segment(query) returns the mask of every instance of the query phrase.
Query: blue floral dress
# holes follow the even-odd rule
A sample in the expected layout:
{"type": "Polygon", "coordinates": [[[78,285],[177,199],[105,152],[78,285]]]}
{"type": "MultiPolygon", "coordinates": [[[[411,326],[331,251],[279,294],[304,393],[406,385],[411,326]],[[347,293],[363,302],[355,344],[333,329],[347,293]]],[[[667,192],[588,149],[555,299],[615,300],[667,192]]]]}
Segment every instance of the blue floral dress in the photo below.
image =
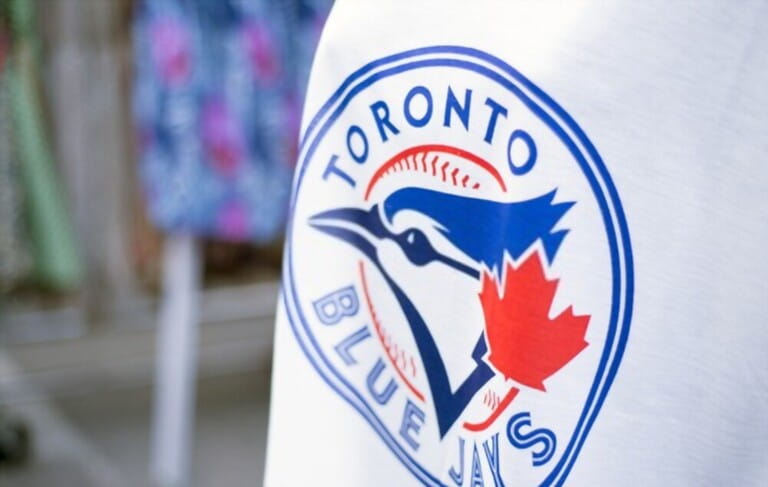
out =
{"type": "Polygon", "coordinates": [[[230,240],[268,241],[279,234],[285,221],[300,121],[302,92],[312,53],[332,0],[146,0],[140,3],[134,26],[135,67],[134,114],[137,127],[141,182],[152,221],[167,232],[184,232],[230,240]]]}

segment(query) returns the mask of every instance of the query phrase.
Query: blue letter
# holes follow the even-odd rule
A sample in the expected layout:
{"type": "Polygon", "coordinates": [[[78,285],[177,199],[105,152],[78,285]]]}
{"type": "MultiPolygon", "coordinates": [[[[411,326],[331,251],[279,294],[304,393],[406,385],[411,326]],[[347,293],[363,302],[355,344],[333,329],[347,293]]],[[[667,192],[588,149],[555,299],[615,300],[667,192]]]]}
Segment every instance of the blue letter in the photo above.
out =
{"type": "Polygon", "coordinates": [[[496,102],[490,98],[487,98],[485,104],[491,108],[491,112],[484,140],[485,141],[490,144],[493,138],[498,116],[501,115],[506,117],[507,113],[507,109],[496,102]]]}
{"type": "Polygon", "coordinates": [[[389,401],[397,388],[397,384],[392,379],[388,382],[383,391],[379,392],[375,391],[375,384],[385,367],[383,360],[379,358],[370,372],[367,377],[366,382],[369,390],[374,399],[380,404],[383,405],[389,401]]]}
{"type": "Polygon", "coordinates": [[[361,164],[366,161],[368,153],[368,141],[366,135],[360,127],[356,125],[352,125],[348,130],[346,140],[348,150],[350,155],[357,163],[361,164]],[[352,147],[352,136],[357,133],[363,144],[361,154],[356,154],[352,147]]]}
{"type": "Polygon", "coordinates": [[[521,427],[531,427],[530,412],[521,412],[513,416],[509,421],[507,427],[507,436],[511,444],[518,449],[527,449],[540,445],[540,449],[532,451],[532,464],[536,467],[546,464],[552,457],[556,448],[556,436],[551,430],[544,428],[531,429],[528,433],[522,433],[521,427]]]}
{"type": "Polygon", "coordinates": [[[350,349],[357,344],[370,337],[370,332],[367,327],[364,327],[355,332],[351,335],[347,337],[334,347],[336,351],[340,356],[346,365],[352,365],[358,363],[351,354],[350,349]]]}
{"type": "Polygon", "coordinates": [[[404,114],[408,123],[414,127],[422,127],[426,125],[431,118],[433,108],[433,104],[431,94],[427,88],[423,86],[416,86],[410,90],[405,99],[404,106],[404,114]],[[414,97],[420,94],[426,100],[427,106],[424,115],[420,118],[415,118],[411,112],[411,102],[414,97]]]}
{"type": "Polygon", "coordinates": [[[346,316],[354,316],[358,311],[359,305],[357,296],[353,286],[348,286],[328,294],[313,302],[313,305],[317,315],[321,322],[327,325],[332,325],[337,323],[346,316]]]}
{"type": "Polygon", "coordinates": [[[399,134],[399,130],[390,122],[389,118],[390,114],[388,106],[384,101],[378,101],[370,106],[379,132],[383,143],[386,142],[388,139],[385,129],[385,127],[389,128],[394,135],[399,134]]]}
{"type": "Polygon", "coordinates": [[[498,432],[489,440],[486,440],[483,444],[484,451],[489,464],[489,467],[493,477],[495,487],[504,487],[499,468],[499,459],[498,436],[498,432]],[[491,442],[492,447],[489,447],[489,441],[491,442]]]}
{"type": "Polygon", "coordinates": [[[453,110],[458,116],[464,127],[468,130],[472,90],[470,89],[465,90],[464,104],[462,108],[457,99],[449,86],[444,117],[444,126],[450,127],[451,121],[451,111],[453,110]]]}
{"type": "Polygon", "coordinates": [[[475,486],[483,487],[484,483],[480,461],[476,442],[473,449],[473,456],[471,472],[472,472],[471,487],[477,487],[475,486]]]}
{"type": "Polygon", "coordinates": [[[526,132],[520,129],[516,129],[510,136],[508,143],[508,162],[511,172],[518,176],[524,175],[532,169],[536,161],[537,155],[537,151],[536,146],[531,136],[526,132]],[[521,165],[517,165],[513,162],[512,151],[513,143],[517,140],[522,140],[525,145],[526,145],[528,156],[525,162],[521,165]]]}
{"type": "Polygon", "coordinates": [[[453,466],[449,471],[449,475],[456,485],[460,486],[463,484],[464,472],[464,446],[465,440],[459,436],[459,461],[460,469],[458,474],[453,466]]]}
{"type": "Polygon", "coordinates": [[[356,184],[353,178],[348,175],[347,173],[336,167],[336,161],[338,160],[338,156],[334,154],[331,158],[322,176],[325,181],[330,174],[334,174],[340,177],[348,183],[354,188],[356,184]]]}
{"type": "Polygon", "coordinates": [[[412,433],[418,433],[423,425],[425,419],[425,415],[423,411],[419,409],[416,405],[409,400],[407,400],[400,429],[399,432],[401,436],[414,450],[418,450],[419,444],[412,435],[412,433]]]}

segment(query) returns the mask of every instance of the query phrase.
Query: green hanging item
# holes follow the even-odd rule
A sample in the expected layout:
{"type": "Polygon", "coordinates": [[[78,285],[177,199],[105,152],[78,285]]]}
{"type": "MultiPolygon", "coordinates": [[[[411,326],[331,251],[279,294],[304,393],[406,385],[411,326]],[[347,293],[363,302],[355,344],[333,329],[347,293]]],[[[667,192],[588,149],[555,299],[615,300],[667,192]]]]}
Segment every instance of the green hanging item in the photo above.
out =
{"type": "Polygon", "coordinates": [[[43,284],[51,288],[62,291],[71,289],[79,283],[82,272],[80,259],[76,249],[73,229],[62,189],[58,183],[49,144],[44,131],[39,94],[37,90],[36,59],[39,47],[34,28],[34,0],[11,0],[8,4],[13,40],[13,46],[9,69],[9,79],[17,152],[20,163],[20,179],[24,188],[28,230],[31,238],[36,278],[43,284]]]}
{"type": "Polygon", "coordinates": [[[0,294],[12,288],[28,275],[31,263],[26,244],[27,240],[24,230],[22,216],[22,197],[18,174],[19,166],[15,150],[11,122],[11,99],[8,82],[7,59],[10,45],[7,25],[0,21],[0,294]]]}

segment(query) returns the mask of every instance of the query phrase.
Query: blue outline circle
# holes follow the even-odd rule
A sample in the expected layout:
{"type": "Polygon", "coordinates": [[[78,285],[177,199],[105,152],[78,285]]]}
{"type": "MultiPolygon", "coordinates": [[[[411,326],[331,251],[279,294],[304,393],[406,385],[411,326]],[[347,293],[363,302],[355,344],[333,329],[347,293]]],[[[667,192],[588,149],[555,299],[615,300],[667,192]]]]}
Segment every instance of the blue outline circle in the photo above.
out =
{"type": "Polygon", "coordinates": [[[413,69],[441,66],[465,69],[484,76],[506,88],[548,126],[573,155],[589,183],[603,218],[610,250],[613,281],[610,318],[605,343],[595,376],[582,412],[567,445],[558,462],[541,485],[561,485],[570,471],[603,403],[618,370],[628,337],[632,313],[634,282],[632,252],[626,220],[618,194],[603,162],[593,145],[575,121],[545,93],[502,60],[477,49],[455,46],[435,46],[405,51],[368,63],[347,77],[309,123],[300,146],[301,159],[297,171],[291,205],[291,220],[286,237],[284,264],[285,278],[282,284],[282,297],[289,323],[298,343],[310,362],[326,383],[355,408],[373,428],[404,466],[426,485],[443,486],[441,482],[413,459],[392,436],[366,401],[329,362],[313,337],[298,302],[293,274],[292,247],[293,221],[297,198],[309,163],[323,136],[357,94],[381,79],[413,69]],[[437,56],[376,70],[398,62],[427,55],[452,55],[473,58],[491,65],[501,73],[475,61],[437,56]],[[586,151],[587,158],[552,116],[540,107],[546,106],[570,129],[586,151]],[[539,103],[522,91],[518,84],[532,93],[539,103]],[[600,187],[600,181],[606,187],[607,196],[600,187]],[[620,305],[623,304],[623,314],[619,316],[620,305]],[[370,74],[366,78],[353,86],[356,81],[370,74]]]}
{"type": "Polygon", "coordinates": [[[369,151],[369,143],[366,135],[364,131],[357,125],[351,125],[347,132],[346,139],[346,143],[348,152],[355,162],[359,164],[364,164],[367,160],[368,155],[369,151]],[[357,155],[353,149],[351,139],[353,132],[359,134],[364,144],[364,149],[362,155],[357,155]]]}
{"type": "Polygon", "coordinates": [[[409,125],[416,128],[424,127],[426,125],[430,122],[433,114],[433,109],[434,105],[431,93],[427,88],[422,85],[418,85],[410,89],[403,102],[403,113],[409,125]],[[427,108],[424,115],[419,119],[414,117],[410,109],[412,98],[418,94],[421,94],[427,102],[427,108]]]}
{"type": "Polygon", "coordinates": [[[507,149],[508,166],[513,175],[520,176],[527,174],[533,167],[537,159],[537,149],[535,143],[530,135],[522,129],[516,129],[511,134],[508,140],[507,149]],[[511,153],[513,142],[519,138],[523,140],[529,149],[529,153],[528,158],[524,164],[520,166],[515,165],[512,160],[511,153]]]}

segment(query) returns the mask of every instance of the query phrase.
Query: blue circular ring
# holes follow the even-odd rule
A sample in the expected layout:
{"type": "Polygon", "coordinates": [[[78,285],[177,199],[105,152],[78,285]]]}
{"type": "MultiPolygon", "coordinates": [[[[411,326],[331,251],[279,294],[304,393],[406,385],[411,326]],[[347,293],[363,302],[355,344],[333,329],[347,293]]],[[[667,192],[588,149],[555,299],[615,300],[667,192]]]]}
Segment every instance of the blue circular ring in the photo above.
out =
{"type": "MultiPolygon", "coordinates": [[[[480,50],[458,46],[435,46],[406,51],[368,63],[347,77],[309,123],[300,146],[300,157],[291,205],[293,211],[309,163],[323,136],[355,96],[381,79],[414,69],[434,67],[451,67],[471,71],[491,79],[509,90],[549,127],[566,146],[577,161],[592,189],[603,218],[610,251],[613,280],[610,319],[603,353],[585,405],[569,442],[557,463],[541,485],[560,485],[569,473],[615,377],[627,342],[631,321],[634,287],[633,262],[628,228],[618,193],[600,156],[581,128],[554,100],[505,62],[480,50]],[[585,153],[581,152],[571,137],[541,106],[549,108],[574,135],[584,148],[585,153]],[[529,97],[521,87],[533,94],[529,97]]],[[[286,237],[284,264],[286,275],[282,285],[282,296],[290,326],[308,359],[328,385],[353,406],[364,417],[401,462],[425,485],[442,486],[440,480],[424,469],[397,442],[362,397],[330,363],[312,335],[297,298],[292,259],[292,238],[294,221],[293,216],[286,237]]]]}

